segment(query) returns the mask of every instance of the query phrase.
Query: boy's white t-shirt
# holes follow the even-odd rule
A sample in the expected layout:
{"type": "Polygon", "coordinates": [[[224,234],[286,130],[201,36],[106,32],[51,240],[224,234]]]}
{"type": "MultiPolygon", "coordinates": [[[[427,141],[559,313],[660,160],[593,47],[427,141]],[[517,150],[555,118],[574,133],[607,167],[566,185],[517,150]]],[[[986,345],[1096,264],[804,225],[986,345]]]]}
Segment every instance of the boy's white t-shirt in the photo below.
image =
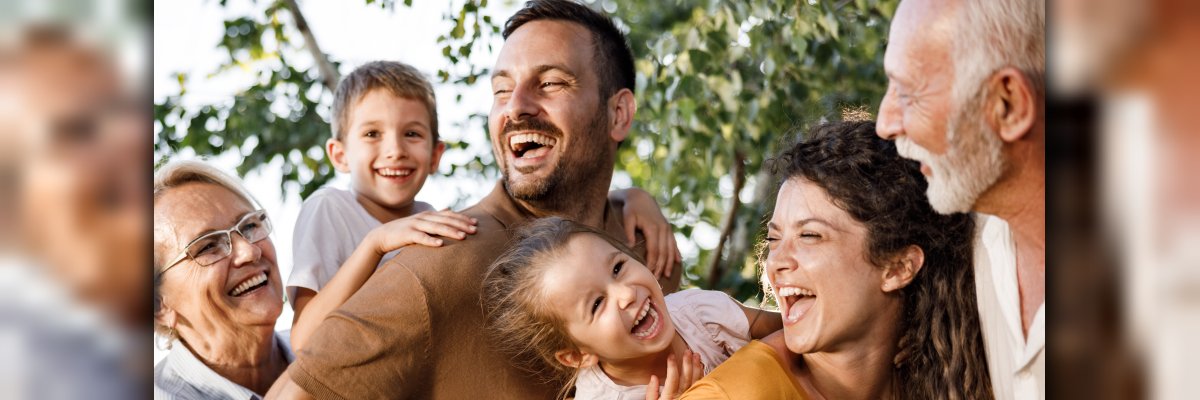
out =
{"type": "MultiPolygon", "coordinates": [[[[724,292],[695,289],[689,289],[668,295],[665,299],[670,317],[677,331],[691,350],[699,355],[706,375],[751,340],[750,325],[738,302],[724,292]]],[[[614,383],[598,365],[581,370],[576,381],[576,400],[601,399],[645,399],[646,385],[624,386],[614,383]]]]}
{"type": "MultiPolygon", "coordinates": [[[[289,299],[294,299],[297,286],[319,292],[330,280],[370,231],[382,224],[357,201],[352,191],[328,187],[319,189],[303,203],[295,225],[293,237],[293,269],[287,281],[286,290],[289,299]]],[[[378,265],[388,262],[397,252],[393,251],[383,257],[378,265]]]]}

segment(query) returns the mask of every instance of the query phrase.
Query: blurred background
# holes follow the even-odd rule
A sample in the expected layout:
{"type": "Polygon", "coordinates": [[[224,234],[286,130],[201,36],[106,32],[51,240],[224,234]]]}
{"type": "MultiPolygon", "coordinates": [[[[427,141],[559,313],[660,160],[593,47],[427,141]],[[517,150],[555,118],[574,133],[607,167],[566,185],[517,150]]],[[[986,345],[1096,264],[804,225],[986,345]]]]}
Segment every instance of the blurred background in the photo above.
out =
{"type": "MultiPolygon", "coordinates": [[[[435,83],[447,152],[439,173],[417,197],[436,206],[460,208],[478,201],[498,176],[485,129],[490,96],[486,76],[502,42],[497,31],[519,2],[475,0],[378,0],[20,1],[2,0],[0,14],[0,398],[144,398],[157,352],[151,350],[149,286],[149,181],[153,167],[171,159],[203,158],[242,177],[274,218],[281,273],[290,273],[291,231],[301,200],[323,184],[346,185],[324,158],[332,88],[338,77],[374,59],[400,60],[418,67],[435,83]]],[[[1192,0],[1054,0],[1048,6],[1049,233],[1051,397],[1193,399],[1200,352],[1200,76],[1200,3],[1192,0]]],[[[591,1],[618,19],[635,53],[639,110],[631,138],[621,149],[613,187],[639,186],[654,194],[677,229],[689,286],[722,289],[749,303],[757,303],[755,251],[773,184],[761,164],[805,126],[842,117],[845,109],[874,114],[886,82],[880,66],[895,0],[591,1]]]]}
{"type": "Polygon", "coordinates": [[[19,399],[121,399],[146,397],[151,372],[150,355],[149,251],[150,228],[148,179],[153,159],[147,149],[151,136],[147,77],[150,58],[149,2],[111,0],[107,1],[0,1],[0,255],[0,397],[19,399]]]}

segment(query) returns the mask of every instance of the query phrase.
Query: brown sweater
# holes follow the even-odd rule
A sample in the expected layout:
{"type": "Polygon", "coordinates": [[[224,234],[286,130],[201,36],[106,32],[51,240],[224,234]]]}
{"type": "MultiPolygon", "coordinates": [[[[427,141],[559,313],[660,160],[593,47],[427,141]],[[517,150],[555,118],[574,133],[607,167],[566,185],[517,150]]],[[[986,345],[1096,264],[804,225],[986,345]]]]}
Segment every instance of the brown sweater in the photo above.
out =
{"type": "MultiPolygon", "coordinates": [[[[510,198],[500,183],[478,204],[462,212],[478,220],[477,233],[462,241],[447,239],[442,247],[408,246],[378,270],[355,295],[323,321],[287,372],[292,380],[316,398],[337,398],[526,399],[553,398],[559,389],[512,366],[506,357],[494,351],[487,342],[480,298],[481,281],[488,266],[503,252],[517,227],[534,218],[510,198]]],[[[604,229],[618,239],[624,237],[620,210],[610,204],[605,211],[604,229]]],[[[675,272],[666,286],[677,289],[680,274],[675,272]]],[[[644,253],[644,246],[638,246],[637,251],[644,253]]]]}

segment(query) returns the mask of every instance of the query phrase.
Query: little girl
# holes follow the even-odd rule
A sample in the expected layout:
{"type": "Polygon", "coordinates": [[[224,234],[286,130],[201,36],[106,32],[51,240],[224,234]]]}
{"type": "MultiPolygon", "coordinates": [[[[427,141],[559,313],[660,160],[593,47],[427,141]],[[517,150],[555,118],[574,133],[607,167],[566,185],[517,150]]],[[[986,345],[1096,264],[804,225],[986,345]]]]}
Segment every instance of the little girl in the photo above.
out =
{"type": "Polygon", "coordinates": [[[653,382],[651,393],[657,393],[659,378],[666,376],[670,382],[675,372],[668,373],[668,360],[683,360],[683,388],[718,365],[750,340],[761,338],[782,328],[780,314],[746,307],[720,291],[688,290],[665,296],[650,271],[628,247],[600,231],[555,216],[534,221],[517,232],[515,243],[491,266],[484,279],[482,297],[489,333],[497,347],[513,357],[514,363],[550,381],[564,383],[563,396],[574,386],[576,399],[639,399],[646,396],[647,385],[653,382]]]}

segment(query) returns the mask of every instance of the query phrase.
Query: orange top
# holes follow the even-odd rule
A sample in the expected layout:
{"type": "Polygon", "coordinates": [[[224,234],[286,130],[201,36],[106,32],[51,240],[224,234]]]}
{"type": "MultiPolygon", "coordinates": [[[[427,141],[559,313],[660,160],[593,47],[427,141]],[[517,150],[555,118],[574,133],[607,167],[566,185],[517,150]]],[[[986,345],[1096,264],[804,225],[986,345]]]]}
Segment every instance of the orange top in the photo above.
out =
{"type": "Polygon", "coordinates": [[[786,364],[772,347],[760,341],[756,340],[743,347],[727,360],[702,379],[694,384],[682,395],[681,399],[770,399],[805,400],[809,398],[792,377],[786,364]]]}

